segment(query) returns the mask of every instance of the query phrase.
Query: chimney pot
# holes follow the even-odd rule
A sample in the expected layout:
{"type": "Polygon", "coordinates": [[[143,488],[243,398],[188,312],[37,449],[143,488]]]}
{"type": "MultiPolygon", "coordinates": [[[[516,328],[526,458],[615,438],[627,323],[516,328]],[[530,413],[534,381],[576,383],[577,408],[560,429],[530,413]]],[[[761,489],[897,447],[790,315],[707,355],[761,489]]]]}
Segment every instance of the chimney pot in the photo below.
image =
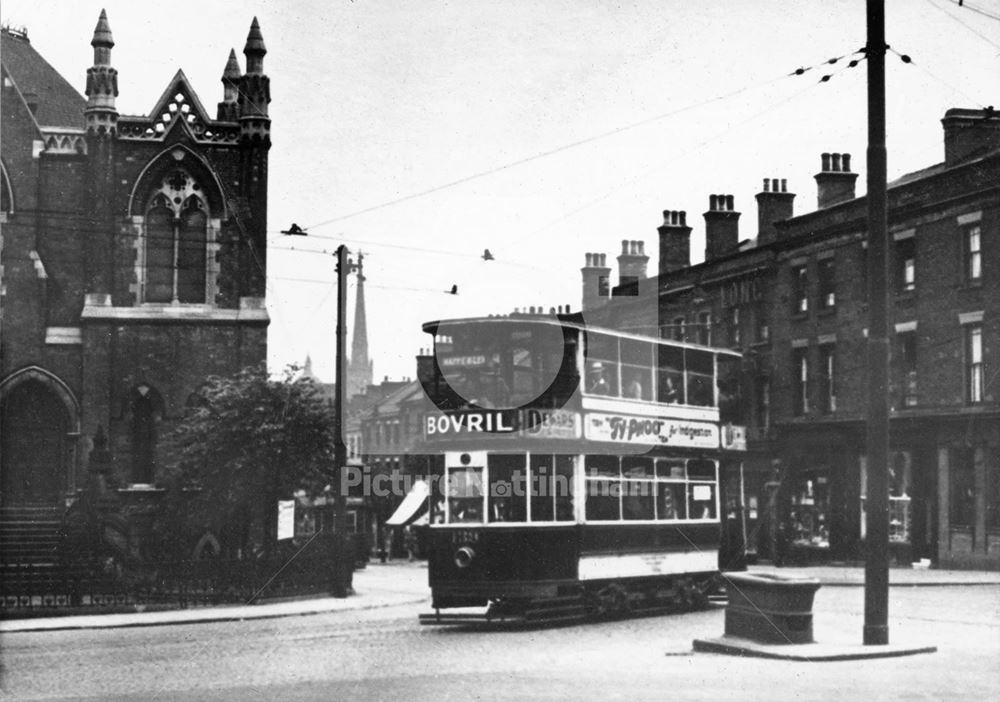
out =
{"type": "Polygon", "coordinates": [[[845,172],[851,172],[850,163],[851,155],[846,153],[842,155],[842,170],[845,172]]]}
{"type": "Polygon", "coordinates": [[[764,177],[763,182],[763,192],[769,192],[770,179],[764,177]]]}
{"type": "Polygon", "coordinates": [[[713,194],[714,195],[710,195],[710,205],[709,207],[710,211],[715,211],[717,208],[717,196],[713,194]]]}
{"type": "Polygon", "coordinates": [[[726,209],[730,211],[734,211],[734,195],[726,195],[726,209]]]}
{"type": "Polygon", "coordinates": [[[787,192],[787,179],[781,179],[780,183],[781,185],[781,192],[787,192]]]}
{"type": "Polygon", "coordinates": [[[622,243],[622,254],[628,254],[628,246],[629,242],[626,240],[622,240],[621,245],[622,243]]]}
{"type": "Polygon", "coordinates": [[[832,161],[831,170],[835,172],[841,172],[841,153],[831,153],[832,161]]]}
{"type": "Polygon", "coordinates": [[[830,169],[830,153],[822,153],[821,156],[821,172],[828,172],[830,169]]]}

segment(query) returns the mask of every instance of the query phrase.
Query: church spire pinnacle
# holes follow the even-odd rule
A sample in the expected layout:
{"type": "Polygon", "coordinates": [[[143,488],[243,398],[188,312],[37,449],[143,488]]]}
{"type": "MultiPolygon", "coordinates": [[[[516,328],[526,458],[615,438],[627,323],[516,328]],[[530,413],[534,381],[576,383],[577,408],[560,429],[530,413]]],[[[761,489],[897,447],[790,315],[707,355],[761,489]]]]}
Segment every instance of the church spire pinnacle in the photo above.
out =
{"type": "Polygon", "coordinates": [[[114,43],[106,12],[102,9],[91,42],[94,52],[93,66],[87,70],[86,94],[88,99],[85,117],[87,132],[94,134],[108,134],[116,131],[118,114],[114,101],[118,94],[117,71],[111,65],[111,53],[114,43]]]}
{"type": "Polygon", "coordinates": [[[246,58],[246,73],[239,78],[238,103],[238,114],[243,138],[253,141],[261,141],[269,145],[270,141],[270,121],[268,115],[268,105],[271,100],[269,78],[263,72],[263,57],[267,53],[258,21],[254,16],[243,52],[246,58]]]}
{"type": "Polygon", "coordinates": [[[239,91],[238,83],[241,77],[241,71],[235,50],[231,49],[228,59],[221,78],[224,88],[223,102],[218,103],[217,112],[217,119],[221,121],[236,121],[238,117],[237,103],[239,91]]]}

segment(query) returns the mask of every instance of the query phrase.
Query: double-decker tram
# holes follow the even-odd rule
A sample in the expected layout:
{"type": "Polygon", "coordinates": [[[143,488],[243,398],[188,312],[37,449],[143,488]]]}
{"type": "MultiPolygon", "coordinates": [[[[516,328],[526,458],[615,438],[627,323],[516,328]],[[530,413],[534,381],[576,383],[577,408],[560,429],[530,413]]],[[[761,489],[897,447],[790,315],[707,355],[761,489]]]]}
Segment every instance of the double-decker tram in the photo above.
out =
{"type": "Polygon", "coordinates": [[[433,612],[420,617],[425,624],[494,620],[553,620],[702,605],[717,573],[725,496],[720,494],[720,472],[738,467],[746,436],[741,427],[721,422],[736,401],[728,373],[738,371],[739,354],[728,350],[589,327],[579,315],[516,315],[426,323],[423,329],[434,337],[433,362],[425,365],[420,379],[434,407],[423,420],[430,506],[427,539],[433,612]],[[451,608],[485,608],[476,614],[448,612],[451,608]]]}

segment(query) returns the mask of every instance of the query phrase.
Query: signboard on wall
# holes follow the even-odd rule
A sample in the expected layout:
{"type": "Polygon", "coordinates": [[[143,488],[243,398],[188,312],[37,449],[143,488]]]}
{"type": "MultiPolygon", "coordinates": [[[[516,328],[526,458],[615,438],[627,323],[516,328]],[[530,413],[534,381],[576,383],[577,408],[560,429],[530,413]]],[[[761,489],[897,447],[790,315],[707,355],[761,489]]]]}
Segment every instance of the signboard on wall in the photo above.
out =
{"type": "Polygon", "coordinates": [[[277,540],[292,539],[295,535],[295,500],[283,500],[278,502],[277,521],[277,540]]]}
{"type": "Polygon", "coordinates": [[[584,434],[586,439],[594,441],[614,442],[630,444],[661,445],[690,448],[717,449],[720,445],[720,434],[717,426],[711,423],[617,414],[591,412],[585,415],[584,434]]]}

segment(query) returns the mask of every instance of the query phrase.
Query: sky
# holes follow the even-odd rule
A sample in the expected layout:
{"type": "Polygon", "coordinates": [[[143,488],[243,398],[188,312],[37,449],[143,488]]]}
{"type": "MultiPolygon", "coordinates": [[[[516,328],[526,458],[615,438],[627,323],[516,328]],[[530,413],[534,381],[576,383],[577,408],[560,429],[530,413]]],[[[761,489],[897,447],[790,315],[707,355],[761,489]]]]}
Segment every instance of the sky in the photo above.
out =
{"type": "MultiPolygon", "coordinates": [[[[848,65],[865,43],[865,0],[641,0],[445,1],[437,0],[178,0],[157,4],[132,0],[3,0],[0,17],[8,25],[26,27],[33,46],[82,93],[92,57],[90,40],[101,9],[106,8],[115,43],[111,60],[119,75],[119,113],[147,114],[179,67],[210,111],[222,97],[221,75],[231,47],[240,58],[251,21],[257,16],[268,52],[263,66],[271,81],[268,252],[269,365],[275,370],[309,357],[319,378],[333,381],[336,295],[333,253],[340,242],[364,254],[369,341],[376,379],[415,376],[414,355],[431,344],[420,324],[433,319],[503,313],[530,306],[579,306],[585,252],[605,252],[613,267],[623,239],[643,241],[655,274],[662,210],[685,210],[692,227],[692,262],[704,258],[704,213],[712,193],[734,195],[742,239],[756,235],[756,202],[763,178],[786,178],[799,215],[814,210],[821,152],[851,153],[859,196],[865,190],[866,64],[848,65]],[[293,221],[310,232],[306,238],[281,235],[293,221]],[[487,247],[496,260],[481,259],[487,247]]],[[[1000,105],[1000,0],[886,0],[888,174],[891,179],[943,160],[941,119],[948,108],[1000,105]]]]}

